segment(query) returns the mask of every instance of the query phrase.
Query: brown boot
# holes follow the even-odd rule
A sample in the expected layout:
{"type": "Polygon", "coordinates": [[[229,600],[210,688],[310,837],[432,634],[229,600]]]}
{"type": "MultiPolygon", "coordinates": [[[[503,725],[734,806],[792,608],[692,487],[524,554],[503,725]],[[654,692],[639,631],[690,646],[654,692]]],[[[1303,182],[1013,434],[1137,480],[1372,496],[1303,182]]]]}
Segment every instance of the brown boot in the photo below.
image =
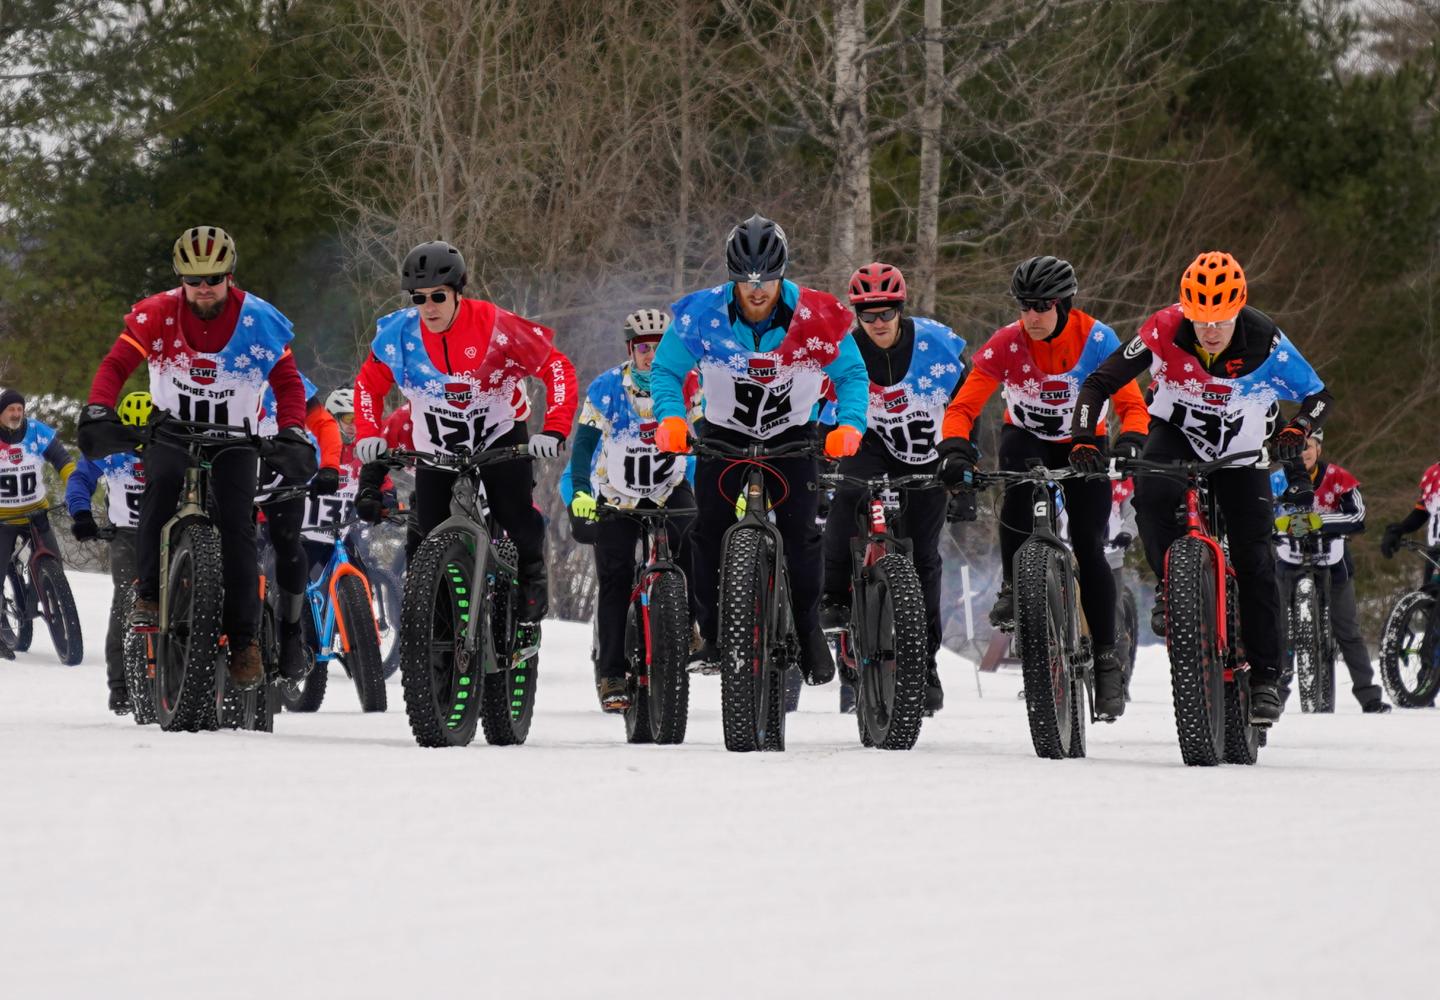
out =
{"type": "Polygon", "coordinates": [[[602,710],[607,713],[622,713],[629,708],[630,700],[625,679],[608,677],[597,680],[597,690],[602,710]]]}
{"type": "Polygon", "coordinates": [[[157,628],[159,617],[159,604],[157,600],[135,596],[127,622],[132,631],[139,632],[154,632],[157,628]]]}
{"type": "Polygon", "coordinates": [[[237,651],[232,647],[228,665],[229,678],[234,685],[243,690],[254,689],[263,680],[264,672],[258,644],[253,638],[247,645],[237,651]]]}

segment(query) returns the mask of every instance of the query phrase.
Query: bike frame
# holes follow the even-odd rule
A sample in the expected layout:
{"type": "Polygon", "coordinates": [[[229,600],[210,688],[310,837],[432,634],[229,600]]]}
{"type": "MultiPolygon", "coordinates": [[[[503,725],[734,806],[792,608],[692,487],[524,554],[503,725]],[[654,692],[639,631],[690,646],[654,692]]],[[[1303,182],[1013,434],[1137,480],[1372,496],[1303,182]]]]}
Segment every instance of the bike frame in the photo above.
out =
{"type": "MultiPolygon", "coordinates": [[[[38,575],[38,560],[46,555],[54,557],[63,568],[63,559],[58,552],[48,547],[37,525],[37,516],[59,508],[51,507],[40,511],[33,511],[25,515],[28,537],[20,536],[10,562],[19,568],[25,592],[20,596],[27,603],[20,609],[26,618],[35,618],[38,612],[49,624],[55,612],[49,606],[48,599],[36,586],[34,582],[38,575]],[[27,546],[30,554],[24,557],[27,546]]],[[[18,522],[9,522],[14,526],[18,526],[18,522]]]]}
{"type": "Polygon", "coordinates": [[[350,632],[343,619],[336,596],[336,584],[346,576],[355,576],[360,580],[368,601],[373,605],[373,597],[368,578],[351,560],[343,535],[350,525],[336,526],[333,551],[320,577],[307,583],[306,596],[315,626],[318,649],[315,654],[316,662],[328,662],[334,658],[333,646],[337,633],[340,639],[342,653],[349,653],[351,649],[350,632]]]}
{"type": "Polygon", "coordinates": [[[621,508],[605,504],[601,509],[606,515],[629,517],[639,521],[642,527],[645,559],[637,566],[629,600],[629,607],[640,606],[646,670],[639,682],[648,686],[649,678],[648,669],[652,663],[653,645],[650,612],[650,594],[654,586],[667,573],[678,573],[685,580],[684,571],[674,560],[670,544],[667,522],[669,518],[696,514],[695,508],[621,508]]]}

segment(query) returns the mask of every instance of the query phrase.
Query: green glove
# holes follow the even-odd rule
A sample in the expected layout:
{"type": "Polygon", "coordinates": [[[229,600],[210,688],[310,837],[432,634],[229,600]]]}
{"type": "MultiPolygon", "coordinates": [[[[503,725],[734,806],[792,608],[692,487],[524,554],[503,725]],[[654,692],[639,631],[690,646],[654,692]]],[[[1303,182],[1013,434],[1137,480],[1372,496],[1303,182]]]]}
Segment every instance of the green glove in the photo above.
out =
{"type": "Polygon", "coordinates": [[[573,497],[571,504],[571,511],[574,516],[586,520],[596,520],[596,499],[586,492],[576,492],[573,497]]]}

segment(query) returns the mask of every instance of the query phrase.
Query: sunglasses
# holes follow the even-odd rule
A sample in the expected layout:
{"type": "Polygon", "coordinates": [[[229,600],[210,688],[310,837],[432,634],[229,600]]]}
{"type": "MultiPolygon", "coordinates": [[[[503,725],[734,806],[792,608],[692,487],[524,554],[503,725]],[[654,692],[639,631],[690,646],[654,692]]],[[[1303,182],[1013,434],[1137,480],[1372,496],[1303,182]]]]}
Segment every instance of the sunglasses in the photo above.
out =
{"type": "Polygon", "coordinates": [[[899,309],[893,307],[882,311],[877,311],[857,312],[857,319],[863,324],[869,325],[878,322],[888,322],[894,319],[899,313],[899,309]]]}
{"type": "Polygon", "coordinates": [[[633,341],[631,344],[631,351],[636,354],[649,354],[655,351],[657,343],[653,341],[633,341]]]}
{"type": "Polygon", "coordinates": [[[228,274],[219,274],[221,275],[203,276],[186,276],[182,278],[183,284],[192,287],[197,287],[203,285],[212,286],[217,286],[226,281],[228,274]]]}
{"type": "Polygon", "coordinates": [[[433,303],[439,304],[447,301],[449,293],[446,291],[437,291],[426,294],[422,293],[411,293],[410,298],[411,302],[416,305],[424,304],[427,300],[433,303]]]}
{"type": "Polygon", "coordinates": [[[1020,309],[1022,313],[1027,311],[1038,312],[1044,312],[1048,311],[1056,305],[1057,299],[1026,299],[1022,298],[1017,300],[1020,309]]]}

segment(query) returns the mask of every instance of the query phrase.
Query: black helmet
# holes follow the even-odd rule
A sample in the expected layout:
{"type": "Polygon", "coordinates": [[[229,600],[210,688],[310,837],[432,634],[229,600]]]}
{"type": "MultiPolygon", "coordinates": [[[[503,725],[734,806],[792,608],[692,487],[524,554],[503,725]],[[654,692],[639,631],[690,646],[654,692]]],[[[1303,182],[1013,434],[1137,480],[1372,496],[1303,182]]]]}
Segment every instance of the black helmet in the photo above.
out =
{"type": "Polygon", "coordinates": [[[410,250],[402,264],[402,290],[409,291],[428,287],[451,286],[458,291],[464,287],[467,277],[466,265],[463,257],[457,249],[444,241],[433,241],[420,244],[410,250]]]}
{"type": "Polygon", "coordinates": [[[1029,258],[1020,264],[1013,273],[1010,289],[1011,296],[1016,299],[1043,300],[1068,298],[1076,294],[1078,287],[1073,266],[1067,261],[1048,255],[1029,258]]]}
{"type": "Polygon", "coordinates": [[[788,243],[783,229],[770,219],[755,214],[732,229],[726,242],[726,260],[729,279],[736,282],[760,282],[778,279],[783,276],[788,262],[788,243]]]}

